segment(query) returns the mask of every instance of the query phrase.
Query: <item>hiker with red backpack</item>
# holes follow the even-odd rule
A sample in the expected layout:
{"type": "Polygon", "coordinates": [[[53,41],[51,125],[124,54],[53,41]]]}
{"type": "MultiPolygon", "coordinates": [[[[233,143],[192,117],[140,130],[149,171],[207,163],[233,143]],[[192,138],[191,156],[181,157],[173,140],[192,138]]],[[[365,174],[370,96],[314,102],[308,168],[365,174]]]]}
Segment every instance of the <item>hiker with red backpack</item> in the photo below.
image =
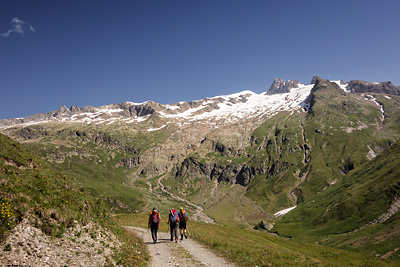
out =
{"type": "Polygon", "coordinates": [[[157,241],[157,233],[161,219],[160,213],[159,213],[155,207],[154,207],[152,211],[149,216],[148,226],[151,230],[153,241],[154,245],[157,241]]]}
{"type": "Polygon", "coordinates": [[[187,234],[186,232],[188,216],[184,209],[181,206],[180,211],[178,214],[179,222],[179,228],[181,236],[181,240],[183,240],[183,237],[184,235],[187,240],[187,234]]]}
{"type": "Polygon", "coordinates": [[[170,209],[169,218],[167,224],[168,222],[170,229],[171,237],[170,241],[171,240],[172,242],[175,236],[175,242],[177,242],[178,238],[178,224],[179,220],[177,212],[175,209],[170,209]]]}

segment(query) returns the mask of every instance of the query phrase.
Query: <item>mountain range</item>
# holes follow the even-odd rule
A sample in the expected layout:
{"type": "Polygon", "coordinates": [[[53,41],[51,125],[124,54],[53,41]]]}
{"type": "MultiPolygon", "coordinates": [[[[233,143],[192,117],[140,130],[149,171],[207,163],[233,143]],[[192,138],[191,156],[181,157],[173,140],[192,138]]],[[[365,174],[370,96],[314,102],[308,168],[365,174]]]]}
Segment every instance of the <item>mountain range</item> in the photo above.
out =
{"type": "MultiPolygon", "coordinates": [[[[388,173],[395,173],[397,145],[400,134],[400,87],[388,82],[375,83],[355,80],[349,82],[325,80],[315,76],[308,85],[295,81],[285,81],[277,77],[267,91],[259,94],[249,91],[223,96],[212,97],[201,100],[171,104],[161,104],[150,101],[139,103],[127,102],[98,107],[61,107],[56,111],[20,118],[0,120],[0,131],[25,145],[43,157],[56,168],[74,178],[73,182],[106,200],[115,212],[143,212],[155,205],[167,208],[169,204],[159,187],[159,181],[170,192],[200,207],[219,224],[253,227],[258,223],[276,225],[268,229],[284,236],[322,242],[322,236],[328,240],[331,235],[357,232],[368,233],[369,225],[388,224],[382,228],[390,237],[397,236],[399,224],[392,220],[398,216],[400,189],[398,176],[381,177],[379,184],[373,179],[385,165],[388,173]],[[327,197],[338,200],[334,203],[324,201],[327,197]],[[361,175],[362,170],[370,169],[369,175],[361,175]],[[393,161],[383,161],[386,155],[393,161]],[[339,222],[336,228],[332,226],[333,222],[339,222]],[[317,239],[315,232],[322,234],[317,239]],[[303,229],[303,233],[292,229],[303,229]],[[371,215],[362,217],[359,213],[371,215]],[[346,198],[350,194],[355,198],[346,198]]],[[[383,238],[379,244],[391,243],[380,254],[399,258],[399,246],[388,238],[383,238]]],[[[324,241],[335,246],[342,246],[331,241],[324,241]]],[[[377,252],[371,248],[368,253],[377,252]]]]}
{"type": "MultiPolygon", "coordinates": [[[[196,101],[186,102],[181,102],[169,105],[165,105],[149,101],[142,103],[123,102],[125,103],[107,105],[96,108],[92,106],[86,106],[82,108],[75,106],[68,107],[62,106],[56,111],[46,113],[42,113],[23,118],[5,119],[0,119],[0,127],[4,127],[22,124],[26,125],[54,121],[67,122],[101,123],[112,124],[117,120],[127,123],[136,123],[145,120],[147,116],[158,113],[160,117],[177,121],[185,122],[226,123],[236,120],[249,118],[270,116],[280,111],[287,110],[297,110],[304,107],[304,102],[309,95],[312,88],[317,81],[322,79],[315,75],[309,85],[305,85],[295,80],[284,81],[280,78],[276,78],[266,93],[257,94],[250,91],[245,91],[230,95],[214,97],[196,101]]],[[[400,96],[400,87],[393,85],[390,81],[386,82],[373,83],[359,80],[353,80],[347,83],[340,81],[333,81],[346,92],[355,93],[375,93],[400,96]]]]}

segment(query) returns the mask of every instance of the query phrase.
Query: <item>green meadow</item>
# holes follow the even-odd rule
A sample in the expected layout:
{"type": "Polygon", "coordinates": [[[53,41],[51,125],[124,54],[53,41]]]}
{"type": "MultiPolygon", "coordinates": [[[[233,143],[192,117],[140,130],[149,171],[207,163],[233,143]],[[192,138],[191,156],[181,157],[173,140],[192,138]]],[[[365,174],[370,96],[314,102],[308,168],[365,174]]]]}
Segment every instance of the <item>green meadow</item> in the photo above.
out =
{"type": "MultiPolygon", "coordinates": [[[[276,236],[266,231],[260,231],[220,225],[215,225],[192,221],[188,221],[188,231],[189,237],[194,239],[224,258],[238,266],[336,266],[398,266],[399,262],[381,259],[356,252],[314,244],[295,241],[289,239],[276,236]]],[[[121,225],[147,228],[148,214],[119,214],[114,219],[121,225]]],[[[160,223],[160,231],[167,232],[166,218],[160,223]]]]}

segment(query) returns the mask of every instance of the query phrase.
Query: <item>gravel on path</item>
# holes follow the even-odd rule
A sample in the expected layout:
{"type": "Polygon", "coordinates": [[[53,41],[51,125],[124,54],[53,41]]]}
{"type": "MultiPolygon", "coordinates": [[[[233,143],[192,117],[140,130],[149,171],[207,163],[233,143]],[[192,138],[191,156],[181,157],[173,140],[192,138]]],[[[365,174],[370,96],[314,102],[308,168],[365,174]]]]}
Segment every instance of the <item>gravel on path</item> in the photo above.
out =
{"type": "Polygon", "coordinates": [[[187,239],[171,242],[170,239],[169,233],[163,232],[158,232],[158,242],[154,245],[150,232],[147,230],[139,227],[123,226],[127,229],[135,232],[144,240],[148,247],[152,258],[151,263],[151,267],[166,266],[191,266],[195,267],[202,266],[225,267],[233,267],[235,266],[224,259],[216,255],[195,241],[189,238],[187,239]]]}

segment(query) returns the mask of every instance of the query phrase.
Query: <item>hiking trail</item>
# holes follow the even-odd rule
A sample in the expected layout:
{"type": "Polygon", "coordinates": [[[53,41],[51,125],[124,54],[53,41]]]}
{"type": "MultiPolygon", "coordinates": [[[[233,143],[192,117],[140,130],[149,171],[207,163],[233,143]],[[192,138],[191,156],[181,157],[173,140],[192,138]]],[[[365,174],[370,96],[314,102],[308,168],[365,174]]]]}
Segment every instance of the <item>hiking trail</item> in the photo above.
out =
{"type": "Polygon", "coordinates": [[[190,238],[173,242],[170,241],[170,234],[166,232],[158,232],[158,242],[154,244],[150,233],[147,229],[130,226],[125,226],[123,227],[129,230],[135,232],[138,236],[142,238],[148,247],[152,259],[149,266],[153,267],[164,266],[180,266],[197,267],[202,266],[225,267],[233,267],[236,265],[229,263],[224,259],[216,255],[195,241],[190,238]]]}

